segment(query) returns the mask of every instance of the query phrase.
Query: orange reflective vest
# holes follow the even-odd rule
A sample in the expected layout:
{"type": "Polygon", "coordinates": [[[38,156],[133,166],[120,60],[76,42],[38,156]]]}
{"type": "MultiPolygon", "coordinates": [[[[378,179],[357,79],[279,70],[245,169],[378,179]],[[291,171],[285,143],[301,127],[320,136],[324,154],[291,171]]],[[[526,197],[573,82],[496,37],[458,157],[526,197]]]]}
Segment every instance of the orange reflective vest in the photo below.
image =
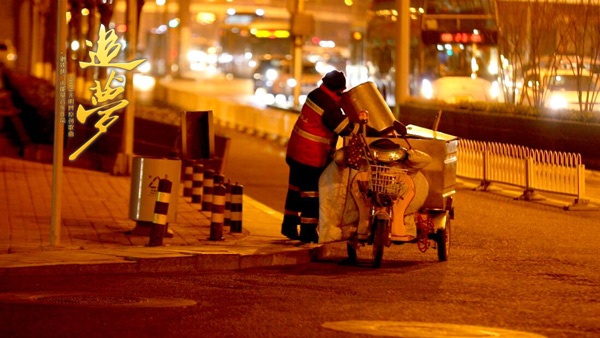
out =
{"type": "Polygon", "coordinates": [[[322,167],[326,166],[337,141],[337,135],[348,126],[349,121],[343,114],[335,100],[335,94],[323,85],[318,88],[309,94],[305,103],[302,108],[301,113],[295,125],[288,143],[287,156],[300,163],[311,166],[318,167],[322,167]],[[330,130],[323,122],[324,114],[334,115],[333,119],[335,122],[334,130],[330,130]]]}

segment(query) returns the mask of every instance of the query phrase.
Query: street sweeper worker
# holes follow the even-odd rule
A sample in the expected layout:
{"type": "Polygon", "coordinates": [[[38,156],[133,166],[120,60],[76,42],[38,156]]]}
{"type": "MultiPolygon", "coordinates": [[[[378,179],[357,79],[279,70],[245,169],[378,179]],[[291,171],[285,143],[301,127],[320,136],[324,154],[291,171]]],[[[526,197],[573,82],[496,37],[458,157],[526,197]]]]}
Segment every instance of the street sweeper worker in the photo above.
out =
{"type": "Polygon", "coordinates": [[[318,242],[319,194],[318,183],[320,175],[331,161],[338,135],[348,135],[352,132],[357,132],[359,125],[351,123],[341,109],[341,96],[346,87],[346,78],[343,72],[335,70],[324,75],[321,86],[309,93],[289,139],[286,156],[286,162],[290,169],[289,182],[281,233],[290,239],[298,239],[304,243],[318,242]],[[298,235],[298,225],[300,225],[300,232],[298,235]]]}

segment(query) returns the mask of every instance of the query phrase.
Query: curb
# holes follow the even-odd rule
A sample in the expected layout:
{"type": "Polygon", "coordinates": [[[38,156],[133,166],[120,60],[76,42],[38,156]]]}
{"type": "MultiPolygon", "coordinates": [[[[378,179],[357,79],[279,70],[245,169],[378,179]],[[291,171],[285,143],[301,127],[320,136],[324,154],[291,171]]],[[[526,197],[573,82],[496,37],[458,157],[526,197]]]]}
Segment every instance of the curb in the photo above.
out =
{"type": "Polygon", "coordinates": [[[316,260],[320,255],[321,247],[301,248],[292,251],[278,252],[266,254],[253,254],[249,255],[237,254],[207,254],[201,253],[175,257],[144,258],[129,256],[122,257],[122,261],[113,260],[93,263],[79,263],[49,264],[0,268],[0,277],[15,276],[52,275],[112,274],[154,273],[169,272],[187,272],[237,270],[251,268],[304,264],[316,260]]]}
{"type": "MultiPolygon", "coordinates": [[[[565,195],[561,195],[560,193],[544,192],[540,192],[545,195],[555,196],[553,197],[545,197],[540,200],[532,200],[527,202],[546,205],[559,208],[566,210],[579,211],[597,211],[600,207],[600,198],[588,197],[584,198],[590,202],[582,208],[573,207],[573,200],[575,200],[575,196],[565,195]]],[[[493,183],[494,190],[487,191],[509,198],[515,199],[523,194],[523,190],[512,186],[500,183],[493,183]]],[[[457,186],[461,186],[467,189],[473,190],[479,186],[479,181],[461,177],[457,177],[457,186]]]]}

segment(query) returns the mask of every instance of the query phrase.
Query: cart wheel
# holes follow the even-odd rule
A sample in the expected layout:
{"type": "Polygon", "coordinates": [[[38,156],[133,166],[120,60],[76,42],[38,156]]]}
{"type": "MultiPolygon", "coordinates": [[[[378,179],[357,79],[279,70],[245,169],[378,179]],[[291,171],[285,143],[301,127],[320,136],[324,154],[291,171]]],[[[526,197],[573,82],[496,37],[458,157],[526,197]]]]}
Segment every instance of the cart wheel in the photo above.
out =
{"type": "Polygon", "coordinates": [[[373,268],[380,268],[386,241],[389,237],[389,221],[385,219],[377,219],[374,224],[375,228],[374,230],[373,249],[373,268]]]}
{"type": "Polygon", "coordinates": [[[438,257],[440,261],[447,261],[449,256],[450,243],[451,227],[450,219],[447,216],[446,220],[445,227],[446,228],[438,230],[436,238],[438,253],[438,257]]]}

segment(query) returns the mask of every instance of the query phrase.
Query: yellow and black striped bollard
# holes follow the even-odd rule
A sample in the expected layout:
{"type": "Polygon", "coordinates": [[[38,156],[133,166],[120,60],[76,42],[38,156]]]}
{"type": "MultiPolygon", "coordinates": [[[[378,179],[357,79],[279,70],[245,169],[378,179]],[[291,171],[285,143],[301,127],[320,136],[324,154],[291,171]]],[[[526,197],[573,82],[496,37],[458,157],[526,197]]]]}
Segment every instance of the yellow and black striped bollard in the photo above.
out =
{"type": "Polygon", "coordinates": [[[194,161],[190,160],[185,160],[184,163],[185,163],[183,181],[184,188],[183,192],[183,196],[186,197],[192,197],[193,191],[193,175],[195,166],[194,161]]]}
{"type": "Polygon", "coordinates": [[[206,169],[204,173],[203,191],[202,202],[202,209],[200,210],[206,211],[210,213],[212,209],[213,198],[214,178],[214,171],[211,169],[206,169]]]}
{"type": "Polygon", "coordinates": [[[236,183],[231,188],[231,233],[242,233],[242,210],[243,190],[243,186],[236,183]]]}
{"type": "Polygon", "coordinates": [[[197,163],[193,166],[192,196],[192,204],[199,204],[199,210],[202,210],[202,193],[204,177],[204,168],[203,164],[197,163]]]}
{"type": "Polygon", "coordinates": [[[149,246],[161,246],[163,243],[163,239],[167,231],[167,222],[170,197],[172,186],[172,182],[167,179],[160,179],[158,189],[154,211],[154,215],[150,235],[149,246]]]}
{"type": "Polygon", "coordinates": [[[224,184],[226,189],[225,198],[225,204],[224,221],[224,225],[226,226],[230,226],[231,224],[231,183],[228,179],[228,182],[224,184]]]}
{"type": "Polygon", "coordinates": [[[225,205],[225,186],[221,184],[214,185],[213,194],[213,198],[211,219],[210,234],[209,240],[216,241],[223,240],[224,215],[225,205]]]}

